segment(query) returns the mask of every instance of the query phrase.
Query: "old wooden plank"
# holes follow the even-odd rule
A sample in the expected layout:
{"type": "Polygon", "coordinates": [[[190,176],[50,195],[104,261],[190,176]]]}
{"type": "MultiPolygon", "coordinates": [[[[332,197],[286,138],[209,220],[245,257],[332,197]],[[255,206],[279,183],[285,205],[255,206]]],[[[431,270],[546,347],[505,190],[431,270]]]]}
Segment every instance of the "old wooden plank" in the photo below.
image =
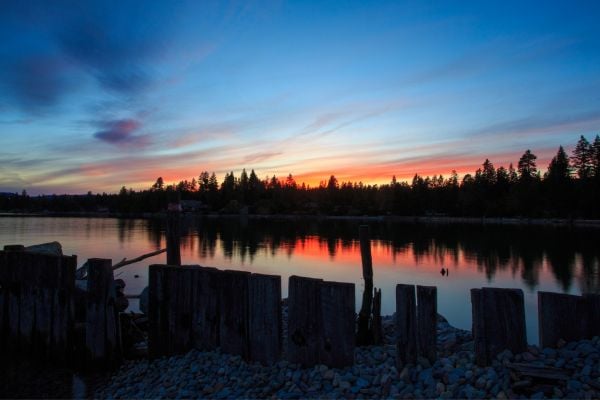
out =
{"type": "Polygon", "coordinates": [[[383,345],[383,331],[381,315],[381,289],[374,288],[372,312],[371,325],[372,345],[383,345]]]}
{"type": "Polygon", "coordinates": [[[37,273],[43,266],[44,261],[42,257],[35,257],[34,255],[25,253],[19,253],[18,258],[18,267],[19,281],[18,283],[20,287],[19,296],[19,348],[16,350],[21,358],[29,358],[31,355],[35,316],[35,305],[36,287],[40,285],[39,276],[37,273]]]}
{"type": "Polygon", "coordinates": [[[319,352],[319,362],[330,367],[341,368],[354,365],[354,352],[356,339],[355,334],[355,285],[351,283],[329,282],[324,280],[320,286],[321,309],[322,325],[319,352]]]}
{"type": "Polygon", "coordinates": [[[204,351],[208,351],[216,349],[219,344],[219,279],[221,272],[214,268],[210,268],[197,266],[193,270],[193,282],[192,286],[193,294],[192,322],[191,331],[193,346],[198,349],[204,351]]]}
{"type": "Polygon", "coordinates": [[[290,362],[299,364],[305,367],[310,367],[319,363],[319,356],[320,338],[322,334],[321,299],[321,291],[320,287],[322,280],[295,276],[290,276],[289,281],[288,312],[288,334],[286,356],[290,362]]]}
{"type": "Polygon", "coordinates": [[[4,277],[6,284],[5,300],[7,304],[5,305],[7,325],[6,328],[6,351],[8,358],[18,357],[18,352],[20,348],[19,341],[20,297],[21,285],[19,272],[21,253],[10,251],[5,251],[5,260],[6,264],[4,270],[4,277]]]}
{"type": "Polygon", "coordinates": [[[249,297],[249,348],[250,360],[259,362],[267,365],[275,363],[280,359],[282,348],[282,325],[281,302],[281,277],[273,275],[253,274],[250,276],[249,297]]]}
{"type": "MultiPolygon", "coordinates": [[[[5,290],[1,281],[0,282],[0,359],[6,359],[5,349],[6,343],[5,345],[6,335],[6,328],[7,324],[5,319],[6,315],[5,308],[6,303],[5,300],[5,290]]],[[[0,268],[2,268],[1,263],[0,268]]],[[[0,258],[2,257],[0,254],[0,258]]]]}
{"type": "Polygon", "coordinates": [[[52,360],[60,359],[62,363],[67,363],[73,347],[74,333],[74,286],[75,282],[74,278],[75,270],[77,266],[75,257],[63,257],[48,255],[38,255],[44,258],[45,263],[43,274],[44,278],[52,288],[53,296],[52,294],[51,341],[49,356],[52,360]]]}
{"type": "Polygon", "coordinates": [[[0,251],[0,358],[7,359],[8,357],[6,353],[6,344],[8,325],[7,317],[8,315],[7,311],[8,283],[7,277],[9,268],[7,265],[5,251],[0,251]]]}
{"type": "Polygon", "coordinates": [[[481,366],[489,365],[496,355],[506,349],[510,350],[514,353],[520,353],[527,350],[523,292],[519,289],[484,288],[477,292],[472,290],[473,316],[473,333],[475,345],[476,360],[481,366]]]}
{"type": "Polygon", "coordinates": [[[238,271],[225,270],[220,275],[220,286],[219,297],[220,313],[219,340],[222,351],[226,353],[239,355],[248,360],[249,352],[249,284],[250,272],[238,271]]]}
{"type": "Polygon", "coordinates": [[[487,354],[485,337],[484,332],[484,314],[482,310],[482,293],[481,289],[471,289],[472,317],[472,330],[475,356],[477,364],[481,365],[485,365],[487,361],[487,354]]]}
{"type": "Polygon", "coordinates": [[[193,272],[193,267],[185,266],[177,269],[177,321],[177,330],[173,339],[176,353],[180,354],[189,351],[192,347],[192,303],[194,300],[192,296],[193,272]]]}
{"type": "Polygon", "coordinates": [[[573,341],[583,339],[586,335],[584,324],[588,324],[585,315],[585,307],[580,296],[558,293],[545,292],[541,291],[538,294],[539,341],[542,347],[556,347],[558,340],[573,341]]]}
{"type": "Polygon", "coordinates": [[[166,318],[168,326],[165,339],[166,341],[166,349],[167,355],[177,354],[177,349],[178,345],[177,341],[178,325],[179,312],[178,305],[179,286],[178,273],[178,267],[174,266],[165,266],[163,275],[164,299],[166,306],[166,318]]]}
{"type": "Polygon", "coordinates": [[[400,371],[407,363],[416,363],[418,350],[416,336],[417,332],[415,290],[415,285],[398,284],[396,287],[396,318],[395,322],[396,332],[397,358],[397,367],[400,371]]]}
{"type": "Polygon", "coordinates": [[[433,286],[417,286],[417,330],[418,354],[422,357],[427,358],[432,364],[436,361],[437,357],[437,288],[433,286]]]}
{"type": "Polygon", "coordinates": [[[119,326],[118,313],[115,306],[116,290],[113,276],[112,261],[108,259],[88,259],[87,297],[86,334],[86,349],[88,357],[88,368],[112,368],[120,361],[121,353],[119,335],[119,326]]]}
{"type": "Polygon", "coordinates": [[[167,330],[166,309],[164,299],[163,277],[164,265],[149,265],[148,310],[148,320],[149,324],[148,339],[148,350],[150,358],[157,358],[166,354],[166,334],[167,330]]]}
{"type": "Polygon", "coordinates": [[[560,380],[565,381],[570,379],[570,375],[568,371],[563,369],[553,367],[545,366],[541,366],[535,365],[528,363],[508,363],[507,367],[521,375],[529,377],[536,378],[552,380],[560,380]]]}
{"type": "Polygon", "coordinates": [[[592,338],[595,336],[600,336],[600,294],[593,294],[584,294],[582,300],[585,305],[585,318],[587,322],[587,327],[586,338],[592,338]]]}

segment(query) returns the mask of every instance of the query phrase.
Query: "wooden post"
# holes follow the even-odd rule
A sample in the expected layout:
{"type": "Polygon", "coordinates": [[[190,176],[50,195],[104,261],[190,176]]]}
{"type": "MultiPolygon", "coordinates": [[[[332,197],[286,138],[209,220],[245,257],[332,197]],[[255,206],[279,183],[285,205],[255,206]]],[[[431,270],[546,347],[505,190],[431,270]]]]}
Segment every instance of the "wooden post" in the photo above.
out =
{"type": "Polygon", "coordinates": [[[174,294],[176,298],[176,314],[172,320],[177,322],[172,326],[173,330],[171,336],[174,349],[174,354],[183,354],[192,349],[192,319],[194,302],[192,285],[193,281],[193,267],[189,266],[172,268],[174,274],[173,278],[176,292],[174,294]]]}
{"type": "Polygon", "coordinates": [[[372,311],[371,328],[372,338],[372,345],[379,345],[383,344],[383,332],[381,316],[381,289],[374,288],[374,293],[372,311]]]}
{"type": "Polygon", "coordinates": [[[208,351],[215,350],[219,344],[219,329],[220,321],[219,298],[219,283],[222,272],[215,268],[211,268],[196,266],[193,270],[193,303],[192,326],[192,340],[195,348],[202,351],[208,351]]]}
{"type": "Polygon", "coordinates": [[[354,365],[355,335],[355,285],[351,283],[330,282],[326,281],[320,284],[321,311],[322,323],[322,327],[319,348],[319,362],[329,367],[338,368],[342,368],[354,365]]]}
{"type": "Polygon", "coordinates": [[[372,306],[373,286],[373,272],[370,242],[369,225],[361,225],[359,228],[360,248],[361,252],[362,267],[364,282],[364,288],[361,307],[358,318],[358,326],[356,338],[357,345],[367,345],[372,343],[372,335],[369,328],[369,323],[372,306]]]}
{"type": "Polygon", "coordinates": [[[427,358],[432,364],[437,360],[437,288],[433,286],[417,286],[417,322],[418,354],[423,357],[427,358]]]}
{"type": "Polygon", "coordinates": [[[221,273],[220,278],[220,295],[219,299],[220,309],[219,342],[223,352],[242,356],[245,360],[249,358],[249,283],[250,273],[243,271],[236,271],[226,270],[221,273]]]}
{"type": "Polygon", "coordinates": [[[527,347],[523,292],[519,289],[482,288],[484,289],[471,289],[471,297],[473,308],[473,332],[476,361],[481,366],[488,366],[497,354],[506,349],[516,354],[526,351],[527,347]]]}
{"type": "Polygon", "coordinates": [[[322,328],[321,305],[321,279],[305,278],[292,275],[289,279],[288,314],[288,325],[287,358],[290,362],[299,364],[305,367],[313,366],[319,363],[319,351],[322,328]]]}
{"type": "Polygon", "coordinates": [[[74,275],[77,261],[75,256],[68,257],[29,253],[22,250],[20,246],[10,246],[8,251],[0,251],[0,353],[3,359],[27,359],[37,362],[51,361],[53,365],[66,365],[71,359],[73,344],[74,314],[73,300],[75,279],[74,275]]]}
{"type": "Polygon", "coordinates": [[[586,311],[588,323],[588,327],[587,338],[592,338],[595,336],[600,336],[600,294],[585,294],[582,296],[584,302],[586,306],[586,311]]]}
{"type": "Polygon", "coordinates": [[[249,299],[249,332],[250,360],[259,362],[266,365],[273,364],[280,359],[282,347],[281,283],[281,277],[272,275],[253,274],[250,276],[249,299]]]}
{"type": "Polygon", "coordinates": [[[399,371],[407,364],[414,364],[417,360],[417,352],[418,352],[416,335],[417,331],[416,315],[415,286],[411,285],[398,284],[396,287],[396,318],[395,322],[397,342],[397,368],[399,371]]]}
{"type": "Polygon", "coordinates": [[[120,331],[118,313],[115,306],[116,292],[113,275],[111,259],[102,259],[94,258],[88,260],[86,334],[86,343],[88,366],[94,368],[114,368],[121,360],[120,331]]]}
{"type": "Polygon", "coordinates": [[[166,232],[167,256],[167,265],[181,265],[180,244],[180,237],[181,233],[180,222],[181,206],[179,201],[179,197],[173,199],[174,201],[169,204],[167,212],[167,228],[166,232]]]}
{"type": "Polygon", "coordinates": [[[148,339],[148,352],[150,358],[157,358],[166,355],[166,333],[168,329],[168,325],[166,307],[164,296],[163,279],[164,281],[163,265],[149,265],[149,272],[148,301],[148,320],[149,324],[148,339]]]}
{"type": "Polygon", "coordinates": [[[541,347],[556,347],[558,340],[562,339],[568,342],[575,341],[590,337],[592,329],[594,312],[588,313],[588,302],[583,297],[574,295],[546,292],[538,292],[539,339],[541,347]]]}

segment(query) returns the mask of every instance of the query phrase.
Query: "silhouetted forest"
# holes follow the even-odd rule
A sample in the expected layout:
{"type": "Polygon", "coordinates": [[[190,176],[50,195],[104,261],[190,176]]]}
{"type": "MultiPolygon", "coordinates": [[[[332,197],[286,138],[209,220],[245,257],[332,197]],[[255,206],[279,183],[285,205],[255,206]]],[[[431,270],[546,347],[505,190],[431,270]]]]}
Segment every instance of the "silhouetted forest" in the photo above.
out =
{"type": "Polygon", "coordinates": [[[291,174],[282,179],[275,176],[260,180],[253,169],[249,174],[244,169],[238,178],[231,171],[219,182],[215,174],[204,171],[198,177],[167,185],[160,176],[150,189],[137,191],[124,187],[116,194],[60,195],[31,197],[24,191],[20,194],[5,194],[0,197],[0,209],[8,211],[94,212],[139,213],[164,211],[175,193],[183,200],[184,209],[209,213],[224,213],[324,215],[432,215],[497,217],[502,216],[583,218],[600,218],[600,138],[597,134],[592,144],[582,135],[569,158],[561,145],[549,164],[546,173],[541,174],[536,163],[537,157],[527,149],[515,165],[495,167],[487,158],[478,170],[459,179],[454,170],[447,178],[442,175],[430,177],[414,176],[411,183],[399,182],[393,176],[389,184],[371,185],[360,182],[341,182],[333,175],[316,187],[297,183],[291,174]]]}

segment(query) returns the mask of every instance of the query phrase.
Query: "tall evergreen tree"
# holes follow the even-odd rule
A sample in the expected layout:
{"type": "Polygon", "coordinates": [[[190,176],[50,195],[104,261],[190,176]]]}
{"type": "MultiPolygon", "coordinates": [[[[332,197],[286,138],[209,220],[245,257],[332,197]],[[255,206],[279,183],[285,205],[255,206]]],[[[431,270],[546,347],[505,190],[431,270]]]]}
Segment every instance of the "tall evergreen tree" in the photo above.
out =
{"type": "Polygon", "coordinates": [[[548,167],[547,178],[548,179],[554,182],[560,182],[568,180],[570,177],[570,170],[569,161],[567,156],[562,146],[560,146],[556,155],[552,159],[548,167]]]}
{"type": "Polygon", "coordinates": [[[528,148],[519,160],[518,165],[518,169],[520,180],[525,181],[533,179],[536,175],[537,170],[536,161],[537,158],[528,148]]]}
{"type": "Polygon", "coordinates": [[[600,180],[600,135],[596,135],[595,139],[592,146],[592,163],[593,173],[596,178],[600,180]]]}
{"type": "Polygon", "coordinates": [[[590,177],[592,172],[592,162],[593,156],[592,151],[592,147],[585,137],[582,134],[574,150],[571,158],[572,164],[577,173],[578,177],[584,180],[590,177]]]}

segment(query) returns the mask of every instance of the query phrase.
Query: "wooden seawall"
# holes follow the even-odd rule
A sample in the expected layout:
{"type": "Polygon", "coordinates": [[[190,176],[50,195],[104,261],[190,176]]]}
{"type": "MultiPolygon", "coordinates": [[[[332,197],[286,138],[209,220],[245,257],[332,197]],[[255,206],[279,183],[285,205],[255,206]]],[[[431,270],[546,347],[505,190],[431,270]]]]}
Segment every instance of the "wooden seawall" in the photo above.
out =
{"type": "MultiPolygon", "coordinates": [[[[282,320],[281,277],[195,266],[151,265],[149,277],[149,357],[160,357],[183,353],[193,349],[205,351],[219,348],[224,352],[239,355],[249,361],[271,364],[283,358],[306,367],[319,364],[335,367],[351,366],[354,362],[358,318],[355,308],[355,285],[297,276],[290,277],[289,285],[287,338],[282,337],[282,320]]],[[[84,319],[75,320],[75,280],[76,256],[56,256],[26,252],[22,246],[7,246],[0,254],[0,354],[4,360],[28,359],[53,365],[66,364],[98,369],[112,369],[122,360],[120,319],[115,307],[115,285],[110,259],[88,259],[89,266],[84,319]]],[[[471,291],[476,362],[487,366],[499,352],[508,349],[515,353],[525,351],[527,347],[523,295],[519,289],[482,288],[471,291]]],[[[397,364],[401,367],[422,357],[434,362],[436,358],[437,288],[399,284],[396,289],[397,364]]],[[[538,305],[540,345],[554,347],[559,340],[578,340],[600,335],[600,295],[577,296],[540,292],[538,305]]]]}

